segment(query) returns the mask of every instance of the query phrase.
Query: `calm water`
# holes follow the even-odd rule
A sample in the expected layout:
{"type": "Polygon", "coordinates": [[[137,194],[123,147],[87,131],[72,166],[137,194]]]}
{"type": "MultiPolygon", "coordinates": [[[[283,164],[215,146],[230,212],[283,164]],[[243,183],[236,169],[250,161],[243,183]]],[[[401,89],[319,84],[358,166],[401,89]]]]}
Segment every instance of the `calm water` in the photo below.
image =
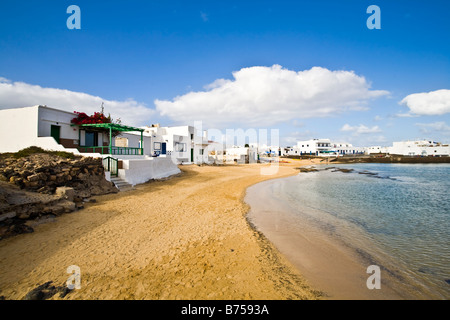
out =
{"type": "Polygon", "coordinates": [[[352,165],[335,165],[336,168],[353,169],[353,172],[346,173],[332,169],[309,173],[302,173],[294,177],[277,180],[272,189],[273,196],[289,205],[297,215],[301,215],[322,231],[338,238],[356,250],[364,258],[374,264],[378,264],[386,271],[399,278],[402,282],[411,284],[410,289],[423,292],[425,298],[450,299],[450,232],[450,164],[354,164],[352,165]]]}

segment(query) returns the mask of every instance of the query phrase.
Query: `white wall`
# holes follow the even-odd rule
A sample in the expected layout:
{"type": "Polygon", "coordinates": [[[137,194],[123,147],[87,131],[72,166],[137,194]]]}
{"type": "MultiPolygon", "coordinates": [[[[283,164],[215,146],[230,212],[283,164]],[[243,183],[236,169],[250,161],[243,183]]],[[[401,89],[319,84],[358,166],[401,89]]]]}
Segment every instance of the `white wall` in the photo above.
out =
{"type": "Polygon", "coordinates": [[[389,148],[389,153],[391,154],[411,156],[450,156],[450,145],[439,145],[432,143],[427,142],[429,141],[405,141],[403,142],[394,142],[392,147],[389,148]]]}
{"type": "Polygon", "coordinates": [[[16,152],[24,148],[31,146],[32,141],[37,138],[38,130],[38,106],[34,106],[32,107],[0,110],[0,119],[1,123],[0,128],[0,152],[16,152]]]}
{"type": "Polygon", "coordinates": [[[181,172],[179,168],[174,164],[170,158],[166,157],[157,157],[155,158],[145,159],[123,160],[123,169],[119,169],[118,172],[119,177],[125,180],[132,185],[144,183],[152,179],[159,179],[167,177],[181,172]]]}
{"type": "MultiPolygon", "coordinates": [[[[140,146],[141,136],[140,132],[124,132],[117,136],[118,137],[127,138],[128,140],[128,147],[131,148],[139,148],[140,146]]],[[[152,140],[152,136],[148,133],[144,133],[143,136],[143,149],[144,155],[151,155],[153,152],[152,140]]],[[[115,142],[113,138],[113,145],[115,145],[115,142]]]]}
{"type": "Polygon", "coordinates": [[[372,146],[367,148],[367,153],[370,154],[389,153],[388,152],[388,148],[380,146],[372,146]]]}

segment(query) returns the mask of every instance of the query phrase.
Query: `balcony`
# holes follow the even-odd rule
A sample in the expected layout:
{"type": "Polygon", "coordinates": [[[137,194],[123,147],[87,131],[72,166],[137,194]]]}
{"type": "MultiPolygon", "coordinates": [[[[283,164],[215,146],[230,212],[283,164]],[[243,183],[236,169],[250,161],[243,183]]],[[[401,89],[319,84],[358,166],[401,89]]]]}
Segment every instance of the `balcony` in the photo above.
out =
{"type": "Polygon", "coordinates": [[[78,150],[83,153],[99,153],[103,155],[104,154],[119,155],[143,155],[143,148],[126,147],[106,146],[81,146],[77,148],[79,149],[78,150]]]}

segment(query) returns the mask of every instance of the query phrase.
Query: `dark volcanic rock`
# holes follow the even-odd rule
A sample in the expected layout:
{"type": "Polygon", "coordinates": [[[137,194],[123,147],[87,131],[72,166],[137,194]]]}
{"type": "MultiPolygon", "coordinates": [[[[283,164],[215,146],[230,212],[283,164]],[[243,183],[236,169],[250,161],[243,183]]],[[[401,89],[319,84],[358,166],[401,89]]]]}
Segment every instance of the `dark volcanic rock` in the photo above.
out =
{"type": "Polygon", "coordinates": [[[92,196],[118,192],[117,188],[110,182],[105,179],[104,170],[101,159],[88,157],[74,157],[74,159],[66,159],[59,156],[43,153],[37,153],[18,159],[8,154],[0,154],[0,239],[22,233],[33,232],[30,221],[46,221],[42,218],[48,215],[59,215],[72,212],[83,208],[82,201],[92,196]]]}
{"type": "Polygon", "coordinates": [[[24,300],[45,300],[50,298],[54,296],[55,294],[60,293],[60,297],[63,298],[69,293],[72,291],[66,287],[68,286],[61,286],[55,287],[57,286],[52,285],[52,281],[43,284],[30,291],[23,299],[24,300]]]}

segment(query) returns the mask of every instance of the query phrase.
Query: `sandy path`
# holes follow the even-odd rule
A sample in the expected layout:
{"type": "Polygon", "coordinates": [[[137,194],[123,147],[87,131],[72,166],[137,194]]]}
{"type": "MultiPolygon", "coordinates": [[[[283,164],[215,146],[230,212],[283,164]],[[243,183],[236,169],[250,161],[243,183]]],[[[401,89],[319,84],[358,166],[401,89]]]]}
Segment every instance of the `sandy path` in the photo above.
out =
{"type": "Polygon", "coordinates": [[[71,264],[81,267],[81,289],[70,293],[65,299],[317,299],[317,293],[309,287],[297,271],[272,245],[249,227],[244,216],[248,208],[242,201],[247,187],[263,180],[295,174],[294,166],[300,165],[300,160],[293,163],[280,165],[277,175],[265,176],[260,174],[261,164],[218,167],[183,166],[183,174],[166,181],[152,182],[138,186],[136,190],[113,195],[97,197],[98,202],[90,205],[81,211],[59,217],[55,222],[36,227],[35,232],[0,241],[0,294],[9,299],[22,299],[32,288],[51,280],[58,285],[64,284],[68,277],[66,270],[71,264]]]}

